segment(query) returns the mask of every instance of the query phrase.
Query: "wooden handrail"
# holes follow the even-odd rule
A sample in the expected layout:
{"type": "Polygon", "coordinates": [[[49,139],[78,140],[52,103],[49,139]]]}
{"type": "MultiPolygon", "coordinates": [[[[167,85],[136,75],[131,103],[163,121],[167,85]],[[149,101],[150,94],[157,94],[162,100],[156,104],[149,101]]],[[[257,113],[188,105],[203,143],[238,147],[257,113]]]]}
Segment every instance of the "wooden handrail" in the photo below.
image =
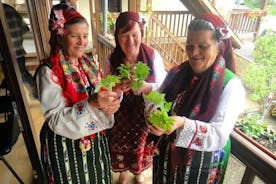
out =
{"type": "Polygon", "coordinates": [[[264,152],[256,147],[255,145],[250,142],[234,130],[231,134],[231,140],[232,146],[231,151],[233,155],[239,159],[242,163],[246,165],[246,171],[243,177],[242,184],[251,184],[254,177],[257,176],[267,183],[274,183],[276,178],[276,160],[272,158],[264,152]]]}
{"type": "Polygon", "coordinates": [[[149,40],[149,44],[157,50],[158,50],[164,61],[164,65],[165,65],[167,70],[168,70],[175,65],[179,64],[185,61],[187,58],[185,51],[185,47],[184,44],[179,41],[170,31],[167,27],[163,25],[161,21],[153,14],[151,17],[148,30],[150,33],[150,38],[146,40],[149,40]]]}
{"type": "Polygon", "coordinates": [[[185,50],[185,46],[171,33],[169,29],[162,24],[155,16],[151,16],[152,21],[154,21],[165,33],[169,35],[170,39],[172,39],[184,52],[185,50]]]}
{"type": "Polygon", "coordinates": [[[107,47],[112,50],[114,50],[115,46],[112,42],[107,39],[107,38],[100,34],[98,34],[97,37],[98,41],[105,45],[107,47]]]}

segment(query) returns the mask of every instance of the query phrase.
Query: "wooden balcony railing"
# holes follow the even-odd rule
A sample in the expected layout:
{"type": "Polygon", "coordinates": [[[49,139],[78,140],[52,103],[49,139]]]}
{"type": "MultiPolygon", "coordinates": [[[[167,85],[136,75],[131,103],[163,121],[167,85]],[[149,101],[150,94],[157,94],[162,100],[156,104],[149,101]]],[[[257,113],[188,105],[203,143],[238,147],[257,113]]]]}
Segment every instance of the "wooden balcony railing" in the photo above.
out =
{"type": "Polygon", "coordinates": [[[101,69],[103,65],[104,60],[105,62],[106,57],[107,57],[111,54],[115,47],[115,45],[109,40],[102,35],[100,34],[97,35],[98,45],[97,43],[98,49],[97,47],[98,55],[98,59],[100,67],[101,69]]]}
{"type": "Polygon", "coordinates": [[[152,14],[175,36],[179,38],[180,37],[186,37],[187,35],[187,29],[189,24],[194,17],[189,11],[153,11],[152,14]]]}
{"type": "MultiPolygon", "coordinates": [[[[229,12],[224,18],[225,20],[236,34],[242,39],[249,39],[253,40],[256,38],[260,21],[260,19],[258,18],[250,18],[246,16],[246,12],[250,11],[249,10],[237,9],[234,10],[229,12]]],[[[182,38],[187,36],[187,28],[189,24],[193,18],[193,15],[188,11],[153,11],[152,14],[165,26],[177,37],[178,37],[182,38]]]]}
{"type": "Polygon", "coordinates": [[[158,50],[164,61],[165,66],[168,71],[170,68],[183,62],[187,59],[187,57],[184,44],[171,33],[169,29],[164,26],[161,21],[160,21],[153,15],[150,20],[149,27],[148,26],[149,36],[148,41],[151,46],[158,50]]]}
{"type": "Polygon", "coordinates": [[[240,160],[246,167],[245,173],[244,173],[241,184],[252,184],[254,180],[255,176],[257,176],[267,183],[275,183],[276,177],[276,163],[275,156],[273,157],[257,147],[245,138],[235,131],[233,131],[231,135],[231,141],[232,145],[231,150],[232,154],[240,160]]]}
{"type": "Polygon", "coordinates": [[[226,21],[230,26],[236,34],[238,34],[240,38],[245,40],[246,39],[253,40],[251,41],[255,40],[258,32],[260,21],[260,19],[258,18],[251,18],[246,16],[246,12],[248,12],[248,10],[243,10],[237,9],[239,10],[234,10],[230,12],[229,13],[226,17],[224,17],[226,21]]]}

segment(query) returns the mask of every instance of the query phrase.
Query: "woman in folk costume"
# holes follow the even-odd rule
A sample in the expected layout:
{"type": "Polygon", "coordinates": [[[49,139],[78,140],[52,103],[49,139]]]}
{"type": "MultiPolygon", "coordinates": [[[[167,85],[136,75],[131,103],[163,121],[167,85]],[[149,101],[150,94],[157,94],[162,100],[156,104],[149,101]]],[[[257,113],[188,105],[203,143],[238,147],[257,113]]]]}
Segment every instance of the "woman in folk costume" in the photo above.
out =
{"type": "Polygon", "coordinates": [[[195,18],[189,25],[186,46],[186,50],[188,57],[188,61],[172,69],[161,87],[161,91],[166,94],[166,100],[174,103],[171,109],[171,116],[175,121],[171,130],[165,131],[160,128],[149,124],[150,132],[156,135],[164,135],[159,148],[160,154],[156,159],[154,163],[154,183],[175,183],[179,184],[186,183],[190,184],[197,183],[203,184],[208,183],[223,183],[224,176],[230,152],[230,143],[229,136],[237,120],[245,105],[245,90],[240,80],[233,72],[233,64],[232,47],[226,44],[231,43],[229,36],[229,30],[220,17],[212,14],[205,14],[195,18]]]}
{"type": "Polygon", "coordinates": [[[89,183],[93,184],[106,183],[112,183],[111,167],[108,142],[106,137],[105,130],[111,128],[114,123],[114,118],[113,113],[117,111],[120,105],[118,98],[121,91],[115,92],[100,91],[99,93],[94,93],[95,88],[101,75],[95,62],[83,53],[88,42],[88,25],[86,20],[74,9],[54,10],[54,15],[50,21],[52,36],[50,40],[51,46],[51,54],[36,71],[36,81],[38,93],[45,119],[40,135],[41,147],[41,158],[45,173],[46,179],[48,183],[89,183]]]}
{"type": "Polygon", "coordinates": [[[146,94],[159,87],[166,75],[162,59],[159,53],[154,49],[142,42],[143,33],[145,21],[135,12],[123,12],[118,17],[115,24],[116,28],[114,35],[115,37],[116,46],[114,51],[108,59],[105,65],[105,74],[118,74],[118,67],[122,64],[127,64],[134,65],[139,61],[147,64],[150,69],[150,73],[140,89],[136,90],[131,89],[127,83],[123,83],[123,91],[125,91],[120,109],[115,114],[115,123],[110,132],[110,146],[112,166],[113,171],[120,172],[119,183],[127,183],[127,171],[132,172],[136,177],[136,183],[145,183],[144,177],[142,172],[151,166],[152,162],[153,146],[153,141],[147,140],[148,134],[148,129],[146,124],[144,112],[145,106],[144,100],[142,94],[146,94]]]}

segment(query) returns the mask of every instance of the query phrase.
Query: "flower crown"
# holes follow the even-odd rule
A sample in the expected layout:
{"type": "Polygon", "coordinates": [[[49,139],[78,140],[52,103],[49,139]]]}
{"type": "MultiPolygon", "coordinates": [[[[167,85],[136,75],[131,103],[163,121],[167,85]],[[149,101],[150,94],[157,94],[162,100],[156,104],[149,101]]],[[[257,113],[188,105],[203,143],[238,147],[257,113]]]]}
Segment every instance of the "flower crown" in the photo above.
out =
{"type": "Polygon", "coordinates": [[[66,20],[65,19],[63,15],[63,10],[54,10],[55,18],[55,20],[53,20],[52,27],[52,31],[57,31],[57,34],[62,36],[64,33],[64,24],[66,20]]]}

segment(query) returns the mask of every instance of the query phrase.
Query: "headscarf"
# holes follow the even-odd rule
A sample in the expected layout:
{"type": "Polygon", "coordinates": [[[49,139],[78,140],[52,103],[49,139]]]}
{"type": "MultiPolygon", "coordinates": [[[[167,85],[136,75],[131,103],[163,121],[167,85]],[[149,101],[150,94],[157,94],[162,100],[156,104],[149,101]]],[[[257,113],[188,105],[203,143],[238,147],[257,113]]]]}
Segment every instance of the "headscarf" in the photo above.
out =
{"type": "MultiPolygon", "coordinates": [[[[189,117],[189,118],[204,121],[208,123],[216,111],[223,88],[224,83],[225,71],[225,62],[232,62],[223,57],[227,52],[220,52],[217,56],[213,65],[203,73],[199,75],[195,75],[189,63],[190,62],[185,62],[179,66],[177,66],[171,70],[165,80],[161,89],[166,95],[166,101],[174,101],[174,105],[172,113],[176,113],[178,115],[189,117]]],[[[214,15],[207,14],[194,18],[197,19],[201,19],[210,20],[209,22],[213,25],[216,31],[217,38],[220,39],[228,35],[228,33],[221,19],[214,15]]]]}
{"type": "Polygon", "coordinates": [[[83,81],[84,74],[89,81],[90,86],[95,86],[98,82],[98,78],[100,74],[98,72],[96,63],[90,58],[85,56],[85,55],[78,59],[79,65],[79,72],[73,67],[71,62],[68,56],[64,55],[64,52],[62,46],[59,42],[64,36],[66,24],[71,24],[82,22],[86,22],[85,18],[78,12],[74,9],[62,9],[54,10],[54,16],[49,21],[49,26],[51,29],[51,36],[50,40],[51,48],[51,54],[49,59],[45,61],[51,66],[53,74],[52,78],[54,82],[58,83],[62,88],[62,92],[67,105],[70,106],[82,100],[87,99],[88,95],[86,87],[87,86],[83,81]]]}
{"type": "MultiPolygon", "coordinates": [[[[118,72],[117,69],[120,65],[121,64],[123,64],[123,60],[125,56],[120,46],[118,37],[120,28],[121,29],[123,29],[123,32],[127,32],[132,29],[133,25],[134,26],[133,22],[137,22],[139,24],[142,36],[144,31],[143,26],[144,26],[146,22],[142,16],[141,18],[137,12],[127,11],[128,12],[124,12],[120,13],[116,21],[115,26],[115,30],[114,34],[116,46],[112,54],[111,53],[110,62],[112,67],[111,71],[115,74],[118,72]]],[[[137,61],[142,61],[149,66],[150,70],[150,74],[146,80],[148,82],[153,82],[155,81],[154,76],[153,59],[154,61],[154,49],[147,45],[143,43],[141,43],[140,49],[138,54],[137,61]]]]}
{"type": "Polygon", "coordinates": [[[236,71],[235,63],[232,46],[232,42],[230,38],[231,34],[231,31],[229,27],[222,19],[222,18],[214,14],[209,13],[207,14],[202,14],[195,18],[199,19],[203,19],[211,23],[214,27],[216,31],[216,35],[217,35],[219,40],[221,40],[220,51],[224,58],[226,63],[226,68],[230,69],[234,74],[236,71]]]}

